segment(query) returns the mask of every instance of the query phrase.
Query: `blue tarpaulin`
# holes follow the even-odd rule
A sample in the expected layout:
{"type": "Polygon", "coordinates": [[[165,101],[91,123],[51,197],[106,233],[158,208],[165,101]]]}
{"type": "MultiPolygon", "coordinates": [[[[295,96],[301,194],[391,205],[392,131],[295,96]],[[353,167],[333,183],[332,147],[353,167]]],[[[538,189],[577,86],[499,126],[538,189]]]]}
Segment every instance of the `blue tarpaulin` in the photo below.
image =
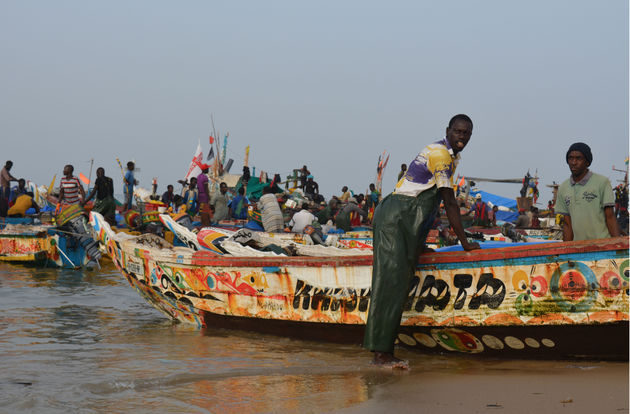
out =
{"type": "Polygon", "coordinates": [[[499,210],[496,214],[497,221],[511,222],[512,223],[516,221],[519,215],[517,212],[503,211],[499,210]]]}
{"type": "Polygon", "coordinates": [[[471,191],[470,196],[474,197],[478,194],[482,194],[482,200],[487,203],[489,202],[493,205],[501,206],[506,207],[513,210],[517,210],[517,203],[515,199],[511,199],[503,197],[483,191],[471,191]]]}
{"type": "MultiPolygon", "coordinates": [[[[517,203],[515,199],[511,199],[503,197],[483,191],[471,191],[471,196],[474,197],[478,194],[481,194],[482,197],[482,201],[495,205],[508,208],[512,210],[517,210],[517,203]]],[[[508,211],[503,211],[499,210],[496,215],[498,221],[511,222],[515,222],[518,217],[518,212],[508,211]]]]}

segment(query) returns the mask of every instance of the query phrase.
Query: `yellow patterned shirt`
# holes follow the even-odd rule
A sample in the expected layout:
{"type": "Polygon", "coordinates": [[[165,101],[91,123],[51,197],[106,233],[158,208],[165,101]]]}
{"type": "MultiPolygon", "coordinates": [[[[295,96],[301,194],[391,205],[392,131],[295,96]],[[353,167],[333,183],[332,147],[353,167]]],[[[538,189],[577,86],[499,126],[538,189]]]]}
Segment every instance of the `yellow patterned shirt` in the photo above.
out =
{"type": "Polygon", "coordinates": [[[451,147],[446,138],[426,146],[411,163],[405,174],[397,183],[394,193],[403,195],[416,196],[422,192],[434,186],[439,188],[448,187],[453,187],[453,175],[460,158],[459,155],[455,156],[451,147]]]}

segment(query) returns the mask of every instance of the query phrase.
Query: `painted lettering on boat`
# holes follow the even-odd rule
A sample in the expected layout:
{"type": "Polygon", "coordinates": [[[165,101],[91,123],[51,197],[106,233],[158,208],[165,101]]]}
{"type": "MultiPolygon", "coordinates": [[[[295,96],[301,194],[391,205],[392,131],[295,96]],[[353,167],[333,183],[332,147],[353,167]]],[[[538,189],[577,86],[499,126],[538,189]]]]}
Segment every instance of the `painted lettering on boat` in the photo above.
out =
{"type": "MultiPolygon", "coordinates": [[[[427,306],[435,310],[444,310],[450,302],[452,296],[449,284],[441,279],[436,279],[434,275],[429,274],[424,277],[421,287],[418,275],[413,277],[409,294],[404,310],[409,311],[413,309],[418,312],[422,312],[427,306]]],[[[504,300],[506,292],[505,284],[499,279],[495,278],[492,273],[487,272],[481,274],[478,279],[475,290],[468,303],[468,309],[476,310],[484,305],[496,310],[504,300]]],[[[467,291],[472,285],[473,277],[470,273],[454,274],[453,285],[457,290],[452,307],[457,310],[463,309],[468,295],[467,291]]]]}
{"type": "Polygon", "coordinates": [[[358,309],[359,313],[367,311],[371,289],[367,288],[363,289],[318,287],[315,287],[299,279],[296,281],[295,292],[292,305],[295,310],[301,308],[304,310],[310,309],[315,310],[338,312],[343,308],[344,312],[352,312],[358,309]]]}

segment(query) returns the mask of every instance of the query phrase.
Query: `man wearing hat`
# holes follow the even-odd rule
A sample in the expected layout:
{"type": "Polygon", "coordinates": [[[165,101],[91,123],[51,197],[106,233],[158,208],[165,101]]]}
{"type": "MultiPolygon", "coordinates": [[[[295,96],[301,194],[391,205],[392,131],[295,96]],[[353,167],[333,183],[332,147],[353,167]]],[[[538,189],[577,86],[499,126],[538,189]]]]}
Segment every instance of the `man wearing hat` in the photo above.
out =
{"type": "Polygon", "coordinates": [[[488,206],[482,199],[481,193],[477,193],[475,197],[475,203],[471,209],[470,213],[474,214],[473,223],[474,226],[482,226],[487,227],[489,224],[488,206]]]}
{"type": "Polygon", "coordinates": [[[579,142],[571,145],[566,154],[566,160],[571,172],[571,177],[562,183],[559,187],[555,209],[556,213],[564,215],[563,234],[563,241],[598,239],[620,236],[619,228],[614,213],[614,197],[611,184],[606,177],[592,172],[588,168],[592,162],[592,155],[590,147],[584,143],[579,142]]]}

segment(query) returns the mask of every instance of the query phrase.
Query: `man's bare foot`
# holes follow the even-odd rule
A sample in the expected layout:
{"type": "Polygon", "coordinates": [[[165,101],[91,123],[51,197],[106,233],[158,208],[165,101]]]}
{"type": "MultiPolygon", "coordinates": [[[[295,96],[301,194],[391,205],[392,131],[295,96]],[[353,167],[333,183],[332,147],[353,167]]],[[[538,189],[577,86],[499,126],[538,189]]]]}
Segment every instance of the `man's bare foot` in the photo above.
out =
{"type": "Polygon", "coordinates": [[[394,357],[393,353],[379,352],[374,352],[374,357],[372,361],[372,364],[380,367],[392,369],[409,369],[409,365],[408,361],[404,360],[394,357]]]}

